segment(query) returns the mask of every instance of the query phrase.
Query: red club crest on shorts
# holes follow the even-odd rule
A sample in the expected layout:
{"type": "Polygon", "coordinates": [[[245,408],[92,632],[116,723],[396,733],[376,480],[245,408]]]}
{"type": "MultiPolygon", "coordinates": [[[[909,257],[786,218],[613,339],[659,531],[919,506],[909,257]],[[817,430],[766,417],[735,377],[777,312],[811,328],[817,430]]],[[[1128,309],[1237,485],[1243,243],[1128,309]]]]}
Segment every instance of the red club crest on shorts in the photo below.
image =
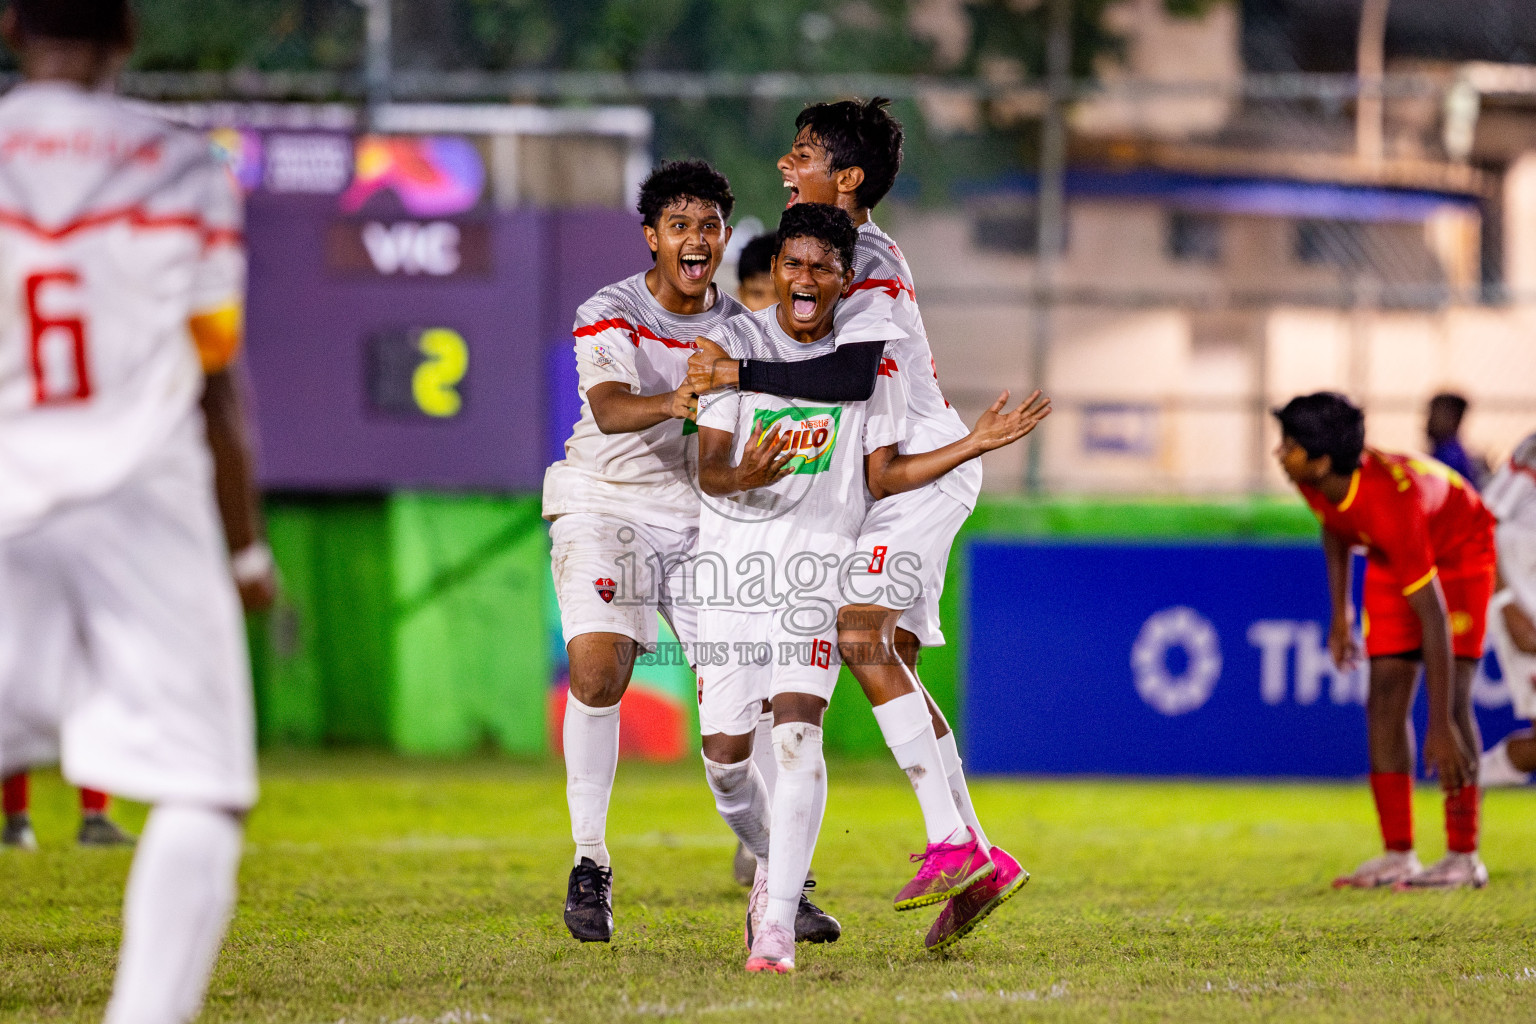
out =
{"type": "Polygon", "coordinates": [[[606,578],[599,578],[594,581],[594,586],[598,594],[605,603],[611,603],[616,591],[616,585],[612,579],[606,578]]]}

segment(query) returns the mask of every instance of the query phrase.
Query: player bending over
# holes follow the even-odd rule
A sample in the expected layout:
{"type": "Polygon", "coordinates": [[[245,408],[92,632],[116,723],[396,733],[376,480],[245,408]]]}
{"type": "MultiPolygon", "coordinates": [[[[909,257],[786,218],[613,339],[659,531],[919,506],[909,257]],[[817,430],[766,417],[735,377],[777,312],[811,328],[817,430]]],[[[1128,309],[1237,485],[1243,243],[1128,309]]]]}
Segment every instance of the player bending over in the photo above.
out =
{"type": "MultiPolygon", "coordinates": [[[[866,653],[895,651],[905,668],[868,655],[850,659],[889,748],[915,785],[929,843],[918,876],[895,897],[898,910],[950,899],[925,938],[928,948],[942,948],[964,936],[1025,882],[1029,876],[1007,852],[991,846],[971,802],[954,733],[915,675],[920,647],[944,644],[938,613],[951,545],[980,494],[981,464],[970,460],[930,484],[876,501],[863,525],[855,548],[869,557],[860,606],[846,614],[843,641],[866,653]],[[916,576],[918,587],[878,586],[888,566],[916,576]]],[[[859,400],[870,395],[884,353],[906,370],[907,428],[900,447],[907,453],[927,453],[965,438],[969,431],[941,394],[909,267],[894,241],[871,220],[871,212],[893,187],[901,163],[903,130],[879,98],[865,103],[849,101],[811,105],[800,113],[793,145],[777,164],[793,205],[804,202],[828,203],[845,210],[858,227],[853,281],[836,314],[839,323],[872,316],[893,325],[886,337],[871,340],[839,338],[835,353],[795,364],[760,358],[733,360],[705,345],[690,365],[694,384],[701,392],[722,385],[809,400],[859,400]]],[[[1049,403],[1036,404],[1032,395],[1027,413],[1037,421],[1049,403]]]]}
{"type": "Polygon", "coordinates": [[[193,340],[204,329],[222,330],[231,353],[238,342],[244,268],[239,191],[201,134],[174,128],[103,91],[129,54],[132,26],[126,0],[14,0],[4,16],[4,36],[19,53],[26,82],[0,100],[0,290],[14,315],[0,320],[0,708],[29,703],[29,692],[65,692],[60,743],[64,775],[71,783],[153,804],[128,880],[121,955],[107,1017],[109,1024],[174,1024],[197,1014],[234,900],[244,814],[256,800],[253,711],[243,623],[214,496],[214,471],[198,402],[204,385],[193,340]]]}
{"type": "Polygon", "coordinates": [[[1371,783],[1386,851],[1335,882],[1336,887],[1460,888],[1485,886],[1489,876],[1478,856],[1479,794],[1476,755],[1480,745],[1471,703],[1472,679],[1483,648],[1484,625],[1494,572],[1493,518],[1460,475],[1430,458],[1384,452],[1364,446],[1364,416],[1342,395],[1325,392],[1295,398],[1276,413],[1284,436],[1274,454],[1320,521],[1333,612],[1328,644],[1334,661],[1342,670],[1356,666],[1360,654],[1352,634],[1348,563],[1352,547],[1363,546],[1367,555],[1362,626],[1369,663],[1367,714],[1371,783]],[[1430,708],[1423,755],[1430,772],[1438,771],[1444,795],[1448,854],[1426,870],[1414,854],[1411,804],[1414,766],[1414,740],[1411,712],[1421,664],[1427,683],[1430,708]]]}
{"type": "MultiPolygon", "coordinates": [[[[1487,485],[1483,500],[1498,522],[1496,533],[1500,588],[1489,608],[1489,629],[1516,717],[1536,721],[1536,433],[1524,439],[1487,485]]],[[[1478,777],[1484,786],[1522,785],[1529,782],[1536,769],[1536,731],[1525,729],[1506,737],[1482,756],[1478,777]]]]}
{"type": "Polygon", "coordinates": [[[613,934],[611,857],[605,843],[606,820],[619,751],[619,709],[638,652],[655,648],[659,610],[691,655],[696,639],[696,610],[672,598],[697,542],[699,499],[690,477],[691,436],[684,430],[698,405],[685,379],[695,337],[746,311],[712,283],[731,233],[726,224],[734,202],[727,180],[703,162],[661,164],[643,183],[638,204],[644,238],[655,263],[651,269],[604,288],[580,307],[573,331],[583,412],[565,446],[566,458],[547,469],[542,512],[551,522],[552,566],[570,666],[570,689],[562,727],[568,798],[575,852],[564,915],[571,934],[580,941],[608,941],[613,934]]]}

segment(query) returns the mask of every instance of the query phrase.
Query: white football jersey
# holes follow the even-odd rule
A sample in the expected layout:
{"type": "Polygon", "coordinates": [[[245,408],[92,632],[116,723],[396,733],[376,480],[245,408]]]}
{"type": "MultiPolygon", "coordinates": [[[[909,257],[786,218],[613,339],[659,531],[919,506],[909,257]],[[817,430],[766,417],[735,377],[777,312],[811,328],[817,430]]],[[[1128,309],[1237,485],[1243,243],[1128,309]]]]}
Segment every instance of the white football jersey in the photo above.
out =
{"type": "MultiPolygon", "coordinates": [[[[907,434],[898,447],[902,454],[929,452],[966,437],[970,430],[943,396],[937,378],[936,366],[916,300],[911,271],[895,242],[871,220],[859,227],[854,264],[855,280],[837,310],[836,321],[839,331],[856,318],[877,317],[889,319],[901,329],[901,336],[887,339],[885,354],[895,359],[904,376],[908,400],[907,434]]],[[[974,508],[982,483],[981,461],[973,458],[938,479],[935,486],[970,509],[974,508]]]]}
{"type": "Polygon", "coordinates": [[[666,311],[651,294],[643,272],[601,290],[579,308],[573,331],[582,405],[581,416],[565,446],[565,459],[547,468],[543,490],[543,516],[550,519],[565,513],[606,513],[674,529],[694,525],[698,516],[698,498],[692,478],[691,457],[695,442],[691,425],[673,418],[638,432],[603,434],[599,429],[586,396],[591,386],[617,380],[639,396],[675,391],[687,379],[687,364],[699,336],[717,337],[716,332],[727,320],[746,312],[740,303],[717,288],[715,304],[702,314],[682,315],[666,311]]]}
{"type": "Polygon", "coordinates": [[[1506,463],[1499,468],[1482,492],[1483,503],[1502,524],[1515,525],[1528,530],[1536,531],[1536,434],[1532,434],[1519,443],[1506,463]]]}
{"type": "MultiPolygon", "coordinates": [[[[809,403],[756,392],[722,391],[700,397],[699,427],[733,432],[733,463],[739,463],[755,428],[761,426],[765,440],[775,428],[790,434],[795,470],[772,485],[721,498],[704,496],[700,516],[700,552],[719,553],[728,573],[737,573],[740,560],[761,551],[776,560],[778,573],[786,572],[787,560],[801,552],[842,557],[851,554],[868,506],[863,458],[876,448],[899,443],[906,433],[906,401],[896,360],[885,357],[872,395],[867,402],[809,403]]],[[[889,336],[892,325],[869,321],[863,325],[868,334],[839,338],[836,331],[809,345],[792,339],[778,324],[776,306],[731,320],[719,336],[711,335],[734,357],[796,362],[830,353],[839,342],[876,340],[889,336]]]]}
{"type": "Polygon", "coordinates": [[[191,317],[242,301],[245,263],[241,244],[242,210],[238,188],[204,135],[176,127],[113,95],[52,82],[19,85],[0,100],[0,537],[25,530],[58,507],[100,496],[120,485],[173,437],[197,437],[196,431],[179,430],[195,412],[203,377],[188,322],[191,317]]]}

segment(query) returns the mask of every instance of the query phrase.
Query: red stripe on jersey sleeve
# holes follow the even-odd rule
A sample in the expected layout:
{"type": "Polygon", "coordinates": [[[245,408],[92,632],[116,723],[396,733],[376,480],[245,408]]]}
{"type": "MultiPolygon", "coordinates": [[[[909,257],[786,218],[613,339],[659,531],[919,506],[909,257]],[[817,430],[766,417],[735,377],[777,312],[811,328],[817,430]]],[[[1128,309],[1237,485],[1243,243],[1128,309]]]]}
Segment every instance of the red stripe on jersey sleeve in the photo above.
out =
{"type": "Polygon", "coordinates": [[[661,336],[642,324],[637,327],[624,319],[615,317],[602,320],[575,329],[572,334],[577,339],[594,336],[606,330],[615,329],[629,333],[631,343],[638,347],[642,338],[655,341],[669,348],[686,349],[696,349],[698,344],[661,336]]]}
{"type": "Polygon", "coordinates": [[[892,298],[898,298],[902,293],[906,293],[911,300],[915,302],[915,289],[905,281],[899,278],[869,278],[855,283],[844,293],[845,297],[861,290],[874,289],[883,290],[892,298]]]}

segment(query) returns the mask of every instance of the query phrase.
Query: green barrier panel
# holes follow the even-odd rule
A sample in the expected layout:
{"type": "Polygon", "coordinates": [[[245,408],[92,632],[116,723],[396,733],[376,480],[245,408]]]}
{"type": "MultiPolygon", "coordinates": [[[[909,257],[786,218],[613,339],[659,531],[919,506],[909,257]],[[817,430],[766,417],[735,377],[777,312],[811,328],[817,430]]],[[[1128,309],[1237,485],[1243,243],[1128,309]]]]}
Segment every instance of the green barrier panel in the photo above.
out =
{"type": "Polygon", "coordinates": [[[548,534],[540,514],[540,499],[401,494],[391,499],[389,509],[394,595],[393,687],[390,736],[394,749],[421,754],[460,754],[486,744],[506,752],[538,756],[546,751],[545,706],[550,675],[550,654],[544,626],[543,580],[548,574],[548,534]]]}
{"type": "Polygon", "coordinates": [[[264,743],[385,745],[413,753],[452,754],[489,744],[509,753],[542,754],[546,749],[544,707],[549,675],[549,651],[543,628],[542,579],[548,575],[548,542],[537,498],[399,494],[391,497],[279,497],[267,502],[268,529],[284,587],[280,604],[271,614],[252,620],[252,653],[260,737],[264,743]]]}
{"type": "Polygon", "coordinates": [[[317,502],[316,511],[314,640],[321,671],[326,743],[380,745],[390,740],[391,623],[390,570],[387,555],[391,543],[386,498],[352,498],[317,502]]]}
{"type": "Polygon", "coordinates": [[[319,513],[315,507],[294,502],[272,503],[267,510],[268,535],[277,561],[281,585],[280,600],[271,613],[250,619],[253,678],[255,682],[260,741],[264,744],[319,746],[326,734],[322,673],[316,646],[315,628],[317,621],[316,537],[319,513]]]}

